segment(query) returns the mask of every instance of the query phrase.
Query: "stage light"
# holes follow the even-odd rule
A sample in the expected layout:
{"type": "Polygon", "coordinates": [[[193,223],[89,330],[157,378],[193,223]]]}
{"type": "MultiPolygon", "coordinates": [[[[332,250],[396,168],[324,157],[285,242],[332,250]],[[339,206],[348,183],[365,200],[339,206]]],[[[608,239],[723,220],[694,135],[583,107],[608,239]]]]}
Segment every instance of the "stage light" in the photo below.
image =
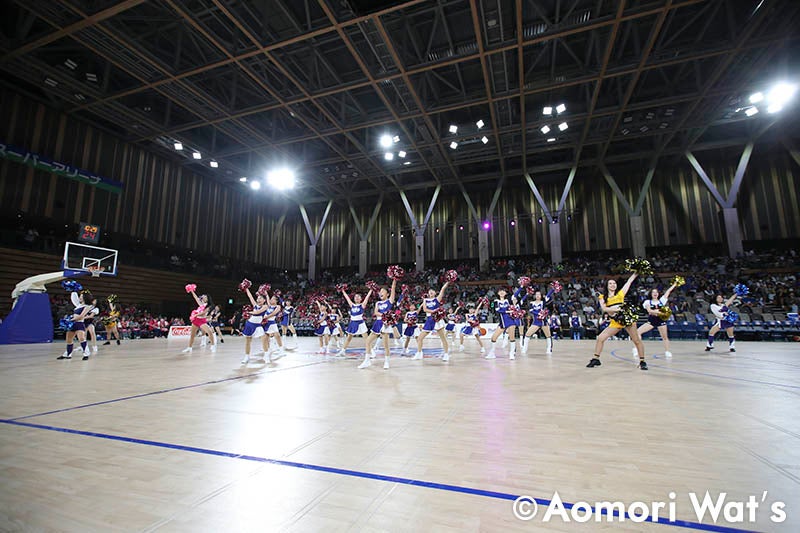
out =
{"type": "Polygon", "coordinates": [[[485,230],[489,230],[490,228],[490,222],[488,221],[484,221],[483,224],[483,229],[485,230]]]}
{"type": "Polygon", "coordinates": [[[392,143],[392,137],[389,135],[382,135],[380,138],[380,145],[385,148],[391,147],[392,143]]]}
{"type": "Polygon", "coordinates": [[[250,184],[251,189],[254,190],[259,190],[261,186],[261,184],[260,182],[256,180],[257,181],[252,181],[250,184]]]}
{"type": "Polygon", "coordinates": [[[516,222],[513,218],[510,222],[510,226],[514,227],[516,224],[516,222]]]}
{"type": "Polygon", "coordinates": [[[785,104],[792,99],[797,89],[796,85],[783,82],[778,83],[771,89],[767,95],[767,100],[770,106],[778,106],[778,110],[782,109],[785,104]]]}
{"type": "Polygon", "coordinates": [[[403,158],[405,158],[407,154],[406,152],[401,150],[401,151],[398,152],[398,157],[403,158]]]}
{"type": "Polygon", "coordinates": [[[556,141],[556,138],[548,138],[547,140],[548,144],[549,142],[553,142],[556,141]]]}
{"type": "Polygon", "coordinates": [[[542,224],[543,220],[540,216],[537,221],[539,223],[537,224],[542,224]]]}
{"type": "Polygon", "coordinates": [[[764,95],[760,92],[756,92],[749,97],[749,102],[753,104],[755,104],[760,102],[764,99],[764,95]]]}
{"type": "Polygon", "coordinates": [[[201,153],[197,152],[194,152],[193,154],[193,158],[197,160],[200,160],[202,158],[201,153]]]}
{"type": "Polygon", "coordinates": [[[411,165],[411,162],[410,161],[406,161],[402,164],[406,166],[411,165]]]}
{"type": "Polygon", "coordinates": [[[183,146],[181,142],[175,142],[174,145],[174,149],[178,151],[182,151],[183,150],[183,146]]]}
{"type": "Polygon", "coordinates": [[[568,128],[568,124],[566,122],[563,122],[557,126],[560,131],[564,131],[568,128]]]}
{"type": "Polygon", "coordinates": [[[450,148],[454,150],[458,147],[458,143],[454,141],[449,144],[450,148]]]}
{"type": "Polygon", "coordinates": [[[218,162],[212,160],[212,161],[209,162],[211,168],[218,168],[218,162]]]}
{"type": "Polygon", "coordinates": [[[557,224],[558,222],[558,217],[553,217],[552,222],[552,224],[557,224]]]}
{"type": "Polygon", "coordinates": [[[438,233],[439,233],[440,229],[438,226],[436,229],[435,227],[435,232],[438,233]]]}
{"type": "Polygon", "coordinates": [[[489,141],[489,139],[485,136],[484,135],[481,139],[481,141],[483,144],[487,144],[489,141]]]}
{"type": "Polygon", "coordinates": [[[485,124],[483,120],[481,119],[482,120],[478,120],[476,123],[477,128],[479,129],[483,128],[485,124]]]}
{"type": "Polygon", "coordinates": [[[746,116],[752,116],[758,113],[760,111],[755,106],[748,108],[745,112],[746,116]]]}
{"type": "Polygon", "coordinates": [[[563,113],[566,109],[566,107],[564,103],[560,104],[556,107],[556,112],[559,114],[563,113]]]}
{"type": "Polygon", "coordinates": [[[449,132],[453,134],[457,133],[458,127],[457,125],[450,125],[449,128],[449,132]]]}
{"type": "Polygon", "coordinates": [[[463,232],[464,227],[463,225],[459,225],[459,230],[462,230],[463,232]]]}
{"type": "Polygon", "coordinates": [[[45,84],[50,86],[52,87],[56,87],[58,84],[58,82],[48,77],[44,81],[45,84]]]}
{"type": "Polygon", "coordinates": [[[247,182],[248,178],[246,177],[240,177],[239,181],[243,183],[247,182]]]}
{"type": "Polygon", "coordinates": [[[551,106],[547,106],[543,108],[543,114],[546,115],[552,115],[552,108],[551,106]]]}
{"type": "Polygon", "coordinates": [[[385,160],[390,161],[392,161],[394,158],[394,154],[391,152],[386,152],[384,155],[385,160]]]}
{"type": "Polygon", "coordinates": [[[781,104],[771,104],[767,107],[767,111],[769,114],[773,114],[779,112],[784,108],[781,104]]]}
{"type": "Polygon", "coordinates": [[[392,140],[393,140],[394,143],[399,143],[400,139],[399,136],[394,136],[392,140]]]}
{"type": "Polygon", "coordinates": [[[546,134],[551,131],[550,127],[548,125],[544,125],[540,130],[542,134],[546,134]]]}
{"type": "Polygon", "coordinates": [[[292,189],[295,185],[295,177],[294,172],[286,168],[278,168],[267,173],[267,180],[268,184],[277,189],[281,190],[292,189]]]}

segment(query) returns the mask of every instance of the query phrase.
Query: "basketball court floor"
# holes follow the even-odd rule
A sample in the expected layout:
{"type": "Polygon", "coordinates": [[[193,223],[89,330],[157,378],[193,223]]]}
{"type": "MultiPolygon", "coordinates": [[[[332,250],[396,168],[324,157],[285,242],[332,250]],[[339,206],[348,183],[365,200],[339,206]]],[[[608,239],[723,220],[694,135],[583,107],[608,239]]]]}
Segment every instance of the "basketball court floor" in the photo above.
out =
{"type": "Polygon", "coordinates": [[[62,345],[1,346],[0,356],[0,531],[587,531],[610,530],[645,531],[800,531],[800,344],[739,342],[737,354],[726,353],[727,343],[718,342],[716,353],[705,354],[702,342],[673,342],[673,359],[664,359],[660,342],[646,342],[650,371],[637,370],[627,341],[609,341],[601,368],[586,369],[593,341],[558,341],[553,356],[544,356],[544,341],[533,341],[527,355],[485,361],[473,341],[444,364],[438,341],[427,341],[425,361],[393,356],[391,370],[383,370],[380,354],[372,368],[357,370],[364,348],[341,360],[316,355],[316,339],[301,338],[298,348],[272,364],[239,365],[244,339],[229,337],[216,353],[196,347],[192,355],[180,354],[184,341],[138,340],[105,347],[88,361],[57,361],[62,345]],[[702,505],[707,490],[712,504],[722,507],[716,525],[708,512],[698,517],[691,500],[693,493],[702,505]],[[633,503],[664,503],[657,522],[635,522],[644,511],[633,503]],[[627,515],[601,514],[597,502],[621,502],[627,515]],[[746,503],[751,496],[758,506],[751,519],[746,503]]]}

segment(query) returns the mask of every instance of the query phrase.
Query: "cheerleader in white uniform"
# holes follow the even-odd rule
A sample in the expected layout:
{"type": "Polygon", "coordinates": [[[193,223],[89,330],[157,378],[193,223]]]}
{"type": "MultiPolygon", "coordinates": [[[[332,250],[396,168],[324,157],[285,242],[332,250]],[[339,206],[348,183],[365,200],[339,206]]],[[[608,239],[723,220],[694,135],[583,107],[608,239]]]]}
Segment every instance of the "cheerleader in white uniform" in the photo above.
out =
{"type": "Polygon", "coordinates": [[[326,326],[326,330],[328,337],[328,343],[326,349],[327,353],[333,351],[333,346],[335,343],[337,347],[341,348],[341,338],[342,330],[340,324],[341,315],[340,314],[338,308],[334,307],[329,304],[328,307],[328,313],[326,326]]]}
{"type": "Polygon", "coordinates": [[[441,340],[444,353],[442,360],[445,362],[449,362],[449,348],[445,331],[446,324],[444,320],[437,321],[434,317],[434,313],[442,306],[441,301],[450,282],[445,282],[442,286],[438,294],[433,289],[429,289],[427,297],[423,301],[423,309],[426,314],[426,320],[417,339],[417,345],[418,349],[413,359],[418,360],[423,360],[423,343],[425,338],[432,332],[437,332],[441,340]]]}
{"type": "Polygon", "coordinates": [[[732,295],[728,300],[724,300],[723,296],[718,294],[715,298],[715,303],[710,306],[710,309],[716,318],[716,321],[709,331],[708,335],[707,344],[705,351],[711,351],[714,347],[714,336],[722,329],[726,331],[728,338],[730,352],[735,352],[734,320],[729,320],[730,305],[732,305],[736,298],[736,294],[732,295]]]}
{"type": "Polygon", "coordinates": [[[415,308],[412,303],[409,303],[408,310],[405,314],[404,319],[404,328],[403,335],[405,339],[403,348],[405,354],[410,354],[410,349],[409,345],[412,338],[418,337],[420,329],[417,323],[422,306],[415,308]]]}
{"type": "Polygon", "coordinates": [[[326,332],[328,331],[327,325],[328,315],[325,305],[318,301],[315,301],[318,308],[318,314],[315,323],[315,328],[314,333],[319,340],[319,348],[318,353],[325,353],[328,343],[329,337],[326,332]]]}
{"type": "Polygon", "coordinates": [[[269,338],[267,345],[269,352],[276,350],[279,357],[285,356],[282,339],[279,328],[278,321],[282,308],[276,295],[270,298],[268,293],[265,295],[269,302],[267,309],[264,315],[263,325],[265,333],[269,338]],[[273,348],[271,344],[272,339],[276,341],[277,349],[273,348]]]}
{"type": "Polygon", "coordinates": [[[359,365],[358,369],[363,369],[371,366],[371,359],[373,356],[373,344],[378,337],[383,338],[384,354],[384,369],[389,369],[389,359],[390,355],[389,334],[396,329],[393,325],[384,324],[384,315],[392,311],[395,301],[397,280],[392,280],[391,290],[387,291],[386,287],[381,287],[379,291],[379,300],[375,305],[375,314],[377,318],[373,324],[369,335],[366,342],[366,349],[364,361],[359,365]]]}
{"type": "Polygon", "coordinates": [[[479,315],[483,302],[481,300],[476,308],[471,305],[468,306],[466,316],[466,324],[460,329],[460,340],[459,351],[464,351],[464,338],[470,336],[474,336],[476,339],[480,347],[480,352],[482,355],[486,351],[481,338],[480,322],[479,315]]]}
{"type": "Polygon", "coordinates": [[[97,337],[94,322],[100,311],[97,305],[97,299],[92,299],[91,301],[89,314],[87,316],[84,320],[87,336],[91,346],[91,350],[94,354],[98,354],[97,337]]]}
{"type": "Polygon", "coordinates": [[[265,296],[259,293],[254,299],[250,291],[247,287],[245,291],[252,305],[252,310],[249,317],[245,323],[244,329],[242,333],[245,338],[245,344],[244,355],[241,364],[246,365],[250,360],[251,344],[253,338],[261,338],[263,357],[265,361],[268,356],[267,336],[262,326],[263,317],[267,310],[266,301],[265,296]]]}
{"type": "Polygon", "coordinates": [[[344,345],[337,354],[340,356],[345,355],[347,348],[355,335],[359,335],[363,337],[367,335],[369,331],[364,321],[364,310],[367,306],[372,293],[371,289],[363,300],[360,294],[354,294],[352,301],[344,288],[341,291],[348,305],[350,306],[349,315],[350,320],[346,329],[347,337],[344,342],[344,345]]]}
{"type": "Polygon", "coordinates": [[[295,339],[294,346],[297,346],[297,333],[292,321],[295,310],[292,305],[292,301],[287,299],[283,304],[283,315],[281,322],[282,336],[288,338],[286,333],[290,332],[295,339]]]}
{"type": "Polygon", "coordinates": [[[522,351],[527,352],[529,340],[540,328],[543,332],[546,340],[546,353],[551,355],[553,346],[551,329],[549,325],[549,312],[548,307],[552,302],[552,295],[555,291],[551,288],[543,299],[540,289],[534,292],[533,299],[529,304],[529,312],[532,317],[532,322],[524,336],[522,343],[522,351]]]}
{"type": "Polygon", "coordinates": [[[512,344],[509,350],[509,359],[515,359],[516,344],[516,340],[515,336],[517,328],[521,325],[520,319],[513,318],[509,313],[511,306],[516,304],[516,296],[520,290],[519,288],[512,297],[511,301],[506,298],[508,292],[504,289],[498,291],[498,298],[494,300],[495,310],[500,315],[500,321],[491,338],[491,347],[489,353],[484,357],[487,359],[496,359],[495,349],[497,340],[503,333],[507,333],[509,342],[512,344]]]}
{"type": "Polygon", "coordinates": [[[56,359],[63,360],[72,358],[73,346],[74,339],[77,335],[83,354],[82,360],[89,360],[89,351],[87,350],[86,331],[84,320],[90,313],[93,307],[86,302],[91,300],[91,295],[88,291],[84,291],[79,294],[76,292],[71,292],[71,301],[74,307],[70,320],[71,324],[66,332],[66,352],[56,359]]]}
{"type": "MultiPolygon", "coordinates": [[[[647,313],[648,322],[638,327],[638,332],[640,336],[656,328],[661,337],[665,347],[665,357],[671,358],[670,345],[667,326],[664,320],[660,316],[660,312],[663,308],[667,308],[667,304],[670,293],[678,286],[673,283],[662,296],[659,296],[659,292],[657,288],[652,288],[649,299],[644,301],[643,306],[647,313]]],[[[634,346],[631,351],[636,358],[638,355],[638,349],[634,346]]]]}

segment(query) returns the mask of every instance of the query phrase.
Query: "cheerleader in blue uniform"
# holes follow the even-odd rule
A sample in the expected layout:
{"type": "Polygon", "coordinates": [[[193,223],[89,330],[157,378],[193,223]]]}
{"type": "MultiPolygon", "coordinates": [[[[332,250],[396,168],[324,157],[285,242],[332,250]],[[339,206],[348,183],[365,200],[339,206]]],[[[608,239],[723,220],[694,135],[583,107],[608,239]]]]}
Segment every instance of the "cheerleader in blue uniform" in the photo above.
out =
{"type": "Polygon", "coordinates": [[[340,323],[341,315],[337,307],[332,306],[328,303],[328,314],[326,326],[326,332],[328,336],[328,343],[326,349],[328,353],[334,350],[334,342],[337,347],[341,348],[341,337],[342,331],[340,323]]]}
{"type": "Polygon", "coordinates": [[[326,305],[324,305],[319,301],[315,301],[318,308],[318,314],[315,323],[315,328],[314,333],[319,340],[319,348],[318,353],[325,353],[328,343],[328,339],[326,336],[328,315],[326,305]]]}
{"type": "Polygon", "coordinates": [[[446,317],[447,324],[445,328],[446,334],[454,343],[455,340],[457,323],[458,319],[458,313],[463,309],[460,305],[453,309],[451,308],[446,317]]]}
{"type": "Polygon", "coordinates": [[[714,347],[714,336],[722,329],[726,331],[728,339],[730,352],[735,352],[734,319],[728,314],[732,312],[729,308],[736,299],[736,294],[732,295],[728,300],[724,300],[723,296],[719,294],[715,296],[715,303],[710,306],[711,311],[717,319],[715,323],[709,331],[705,351],[711,351],[714,347]]]}
{"type": "Polygon", "coordinates": [[[287,333],[290,332],[295,339],[294,345],[297,345],[297,333],[292,321],[295,309],[292,305],[292,301],[288,299],[283,304],[283,316],[280,324],[283,337],[287,338],[287,333]]]}
{"type": "Polygon", "coordinates": [[[223,335],[221,329],[221,310],[219,306],[220,305],[216,305],[210,314],[209,324],[214,334],[220,343],[224,343],[223,335]]]}
{"type": "MultiPolygon", "coordinates": [[[[648,322],[638,327],[638,332],[641,337],[646,333],[656,328],[664,342],[665,350],[665,357],[671,358],[670,345],[667,325],[660,315],[663,309],[669,309],[667,304],[670,293],[678,286],[673,283],[661,297],[657,288],[652,288],[649,299],[644,301],[643,306],[647,313],[648,322]]],[[[634,346],[631,351],[636,358],[638,355],[638,349],[634,346]]]]}
{"type": "Polygon", "coordinates": [[[343,346],[336,355],[341,356],[345,355],[347,348],[355,335],[359,335],[363,337],[367,335],[369,331],[364,321],[364,310],[367,306],[372,294],[370,289],[362,302],[361,294],[354,294],[352,301],[344,288],[341,291],[347,303],[350,307],[349,312],[349,322],[345,331],[347,335],[343,346]]]}
{"type": "Polygon", "coordinates": [[[517,290],[510,301],[506,297],[508,293],[505,289],[498,290],[498,297],[494,302],[495,310],[499,315],[500,321],[491,338],[491,347],[489,353],[484,357],[487,359],[496,359],[495,351],[497,339],[504,333],[507,333],[509,342],[511,343],[509,350],[509,359],[515,359],[516,343],[516,329],[522,325],[520,319],[512,317],[509,313],[512,306],[516,306],[516,299],[520,289],[517,290]]]}
{"type": "Polygon", "coordinates": [[[89,352],[87,349],[86,330],[84,322],[85,318],[90,314],[93,306],[87,303],[92,300],[91,295],[88,291],[84,291],[79,294],[76,292],[71,292],[71,301],[74,307],[73,311],[66,321],[66,353],[61,355],[56,359],[63,360],[72,358],[73,345],[74,339],[77,335],[83,354],[82,360],[89,360],[89,352]]]}
{"type": "Polygon", "coordinates": [[[270,297],[268,293],[264,295],[269,303],[262,322],[267,339],[267,348],[269,352],[276,351],[277,356],[281,357],[285,355],[282,339],[278,324],[279,317],[282,311],[282,307],[279,302],[277,296],[270,297]],[[277,345],[277,349],[271,346],[271,340],[275,340],[277,345]]]}
{"type": "Polygon", "coordinates": [[[444,320],[435,320],[434,315],[441,307],[445,292],[450,282],[445,282],[442,286],[438,294],[433,288],[429,290],[426,298],[424,298],[422,307],[426,314],[426,320],[417,339],[417,345],[418,349],[412,360],[423,360],[423,343],[425,338],[432,332],[437,332],[441,340],[444,353],[442,360],[445,362],[449,362],[449,348],[445,332],[446,324],[444,320]]]}
{"type": "Polygon", "coordinates": [[[261,338],[263,355],[265,361],[268,356],[267,336],[262,326],[263,317],[268,308],[266,304],[266,297],[260,293],[254,298],[248,287],[245,291],[252,305],[252,310],[250,313],[250,317],[246,320],[242,334],[245,338],[245,344],[244,355],[240,364],[246,365],[250,360],[251,345],[253,337],[257,338],[261,338]]]}
{"type": "Polygon", "coordinates": [[[555,291],[551,288],[543,299],[540,289],[535,292],[532,300],[529,304],[529,312],[532,318],[532,322],[524,336],[522,343],[522,351],[527,352],[529,340],[540,328],[544,334],[546,341],[546,353],[551,355],[553,346],[551,329],[549,325],[549,312],[548,307],[552,302],[552,296],[555,291]]]}
{"type": "Polygon", "coordinates": [[[100,311],[97,305],[97,299],[92,299],[90,305],[90,309],[89,313],[84,320],[84,322],[86,329],[87,338],[91,346],[91,350],[94,354],[98,354],[97,337],[94,322],[100,311]]]}
{"type": "Polygon", "coordinates": [[[481,354],[485,353],[485,348],[481,339],[481,332],[479,315],[483,302],[481,300],[476,307],[469,305],[466,314],[466,324],[460,329],[460,340],[459,351],[464,351],[464,338],[470,336],[474,336],[479,344],[481,354]]]}
{"type": "Polygon", "coordinates": [[[371,366],[371,358],[374,357],[373,352],[373,344],[378,337],[383,338],[384,354],[384,369],[389,369],[389,359],[390,355],[389,334],[396,329],[393,325],[385,324],[383,320],[384,315],[392,311],[395,301],[397,280],[393,279],[390,291],[382,286],[379,291],[379,299],[375,305],[375,314],[377,318],[373,324],[369,335],[366,341],[366,349],[364,361],[358,367],[360,370],[371,366]]]}
{"type": "Polygon", "coordinates": [[[404,317],[404,328],[403,335],[405,339],[404,342],[404,353],[409,355],[410,351],[409,345],[412,338],[416,338],[419,334],[420,328],[418,325],[419,314],[422,309],[422,305],[416,308],[414,307],[413,303],[409,303],[407,310],[404,317]]]}

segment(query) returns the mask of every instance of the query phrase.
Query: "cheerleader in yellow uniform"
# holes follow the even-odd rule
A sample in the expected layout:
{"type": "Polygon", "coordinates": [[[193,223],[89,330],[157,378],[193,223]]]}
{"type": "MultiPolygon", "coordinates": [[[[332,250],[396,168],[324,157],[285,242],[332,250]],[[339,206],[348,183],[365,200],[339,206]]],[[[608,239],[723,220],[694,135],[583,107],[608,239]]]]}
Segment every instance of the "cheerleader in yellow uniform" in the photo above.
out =
{"type": "Polygon", "coordinates": [[[628,332],[639,356],[639,369],[644,370],[649,370],[645,361],[644,345],[638,332],[635,319],[632,324],[626,325],[616,320],[616,316],[620,311],[625,301],[625,297],[638,273],[633,273],[619,291],[617,291],[617,282],[613,279],[608,280],[605,292],[598,297],[602,313],[607,313],[611,318],[610,324],[598,336],[593,357],[586,366],[590,368],[601,365],[600,357],[605,341],[624,329],[628,332]]]}
{"type": "Polygon", "coordinates": [[[106,334],[106,341],[103,345],[110,345],[112,336],[116,337],[116,344],[120,346],[120,335],[118,329],[118,325],[120,317],[120,312],[115,305],[116,299],[115,294],[108,297],[109,311],[107,318],[106,316],[103,321],[105,326],[106,334]]]}

